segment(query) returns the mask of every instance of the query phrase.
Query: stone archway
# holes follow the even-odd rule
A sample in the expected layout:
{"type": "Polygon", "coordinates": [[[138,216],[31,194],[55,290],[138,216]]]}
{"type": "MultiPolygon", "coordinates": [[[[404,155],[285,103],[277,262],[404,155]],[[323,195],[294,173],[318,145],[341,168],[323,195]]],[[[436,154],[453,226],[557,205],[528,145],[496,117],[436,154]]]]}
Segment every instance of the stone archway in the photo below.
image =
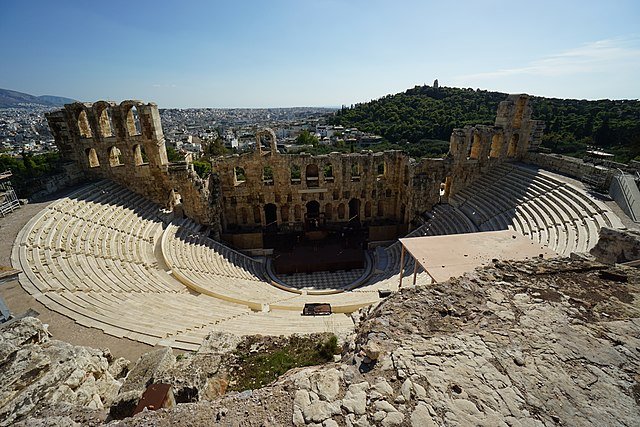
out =
{"type": "Polygon", "coordinates": [[[271,203],[264,205],[265,222],[265,226],[267,227],[278,224],[277,223],[277,208],[275,204],[271,203]]]}
{"type": "Polygon", "coordinates": [[[352,198],[349,202],[349,220],[359,220],[360,210],[360,202],[357,198],[352,198]]]}
{"type": "Polygon", "coordinates": [[[309,201],[306,205],[306,214],[307,218],[318,218],[320,213],[320,206],[319,202],[315,201],[309,201]]]}

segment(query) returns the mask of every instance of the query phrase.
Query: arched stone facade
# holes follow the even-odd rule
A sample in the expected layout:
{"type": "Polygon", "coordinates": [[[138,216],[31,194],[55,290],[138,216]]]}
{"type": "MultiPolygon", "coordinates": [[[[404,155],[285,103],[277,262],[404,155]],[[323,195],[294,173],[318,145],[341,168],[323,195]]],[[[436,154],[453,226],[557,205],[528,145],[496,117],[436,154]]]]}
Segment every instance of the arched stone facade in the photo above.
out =
{"type": "Polygon", "coordinates": [[[212,158],[212,174],[205,180],[198,177],[188,157],[184,162],[169,163],[159,114],[156,104],[132,100],[117,103],[105,101],[67,104],[64,109],[47,114],[47,120],[63,158],[91,179],[111,179],[164,206],[171,207],[178,201],[184,214],[212,229],[215,235],[232,232],[263,232],[268,227],[297,228],[310,215],[335,224],[357,221],[366,226],[397,224],[399,233],[411,227],[411,221],[440,202],[446,200],[494,165],[506,161],[519,161],[530,147],[538,147],[544,126],[542,122],[531,119],[531,109],[527,95],[511,95],[499,105],[495,125],[468,126],[452,131],[449,153],[443,158],[414,160],[401,151],[342,153],[313,156],[307,154],[287,155],[278,153],[275,133],[268,128],[256,131],[256,148],[253,152],[212,158]]]}

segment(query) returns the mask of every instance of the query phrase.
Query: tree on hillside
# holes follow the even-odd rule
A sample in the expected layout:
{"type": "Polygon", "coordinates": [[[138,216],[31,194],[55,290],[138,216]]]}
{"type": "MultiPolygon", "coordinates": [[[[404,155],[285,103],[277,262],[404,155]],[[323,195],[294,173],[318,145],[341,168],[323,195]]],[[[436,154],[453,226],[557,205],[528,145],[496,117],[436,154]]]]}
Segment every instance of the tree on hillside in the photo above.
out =
{"type": "Polygon", "coordinates": [[[319,141],[316,135],[312,134],[307,130],[303,130],[297,138],[295,143],[302,145],[313,145],[313,146],[317,145],[319,141]]]}

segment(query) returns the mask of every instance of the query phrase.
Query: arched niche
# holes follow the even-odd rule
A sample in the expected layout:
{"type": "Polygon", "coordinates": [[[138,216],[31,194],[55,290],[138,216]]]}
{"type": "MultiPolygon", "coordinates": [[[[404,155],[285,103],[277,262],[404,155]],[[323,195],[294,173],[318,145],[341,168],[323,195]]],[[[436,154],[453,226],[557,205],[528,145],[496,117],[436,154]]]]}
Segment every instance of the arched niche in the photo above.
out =
{"type": "Polygon", "coordinates": [[[499,133],[500,134],[494,134],[492,138],[491,149],[489,157],[492,158],[497,158],[501,157],[503,149],[504,138],[503,134],[499,133]]]}
{"type": "Polygon", "coordinates": [[[289,222],[289,206],[287,205],[283,205],[281,208],[281,218],[282,222],[289,222]]]}
{"type": "Polygon", "coordinates": [[[137,144],[132,147],[133,152],[134,164],[136,166],[140,166],[148,163],[148,158],[144,149],[144,148],[141,144],[137,144]]]}
{"type": "Polygon", "coordinates": [[[479,159],[480,154],[482,146],[481,143],[482,143],[480,134],[476,132],[473,133],[469,156],[470,159],[475,160],[479,159]]]}
{"type": "Polygon", "coordinates": [[[96,115],[98,119],[98,130],[99,134],[103,137],[110,137],[115,136],[115,128],[113,122],[112,112],[109,104],[105,102],[99,102],[96,108],[96,115]]]}
{"type": "Polygon", "coordinates": [[[138,109],[134,104],[128,108],[125,118],[125,121],[127,132],[129,136],[136,136],[141,135],[142,129],[140,118],[140,115],[138,109]]]}
{"type": "Polygon", "coordinates": [[[93,148],[89,148],[85,150],[85,153],[87,157],[88,164],[90,168],[95,168],[100,166],[100,165],[96,150],[93,148]]]}
{"type": "Polygon", "coordinates": [[[108,151],[109,155],[109,163],[111,167],[114,167],[122,165],[121,158],[121,151],[115,146],[111,146],[108,151]]]}
{"type": "Polygon", "coordinates": [[[93,134],[90,126],[86,110],[84,109],[80,109],[77,114],[76,123],[77,121],[78,130],[81,138],[92,138],[93,134]]]}

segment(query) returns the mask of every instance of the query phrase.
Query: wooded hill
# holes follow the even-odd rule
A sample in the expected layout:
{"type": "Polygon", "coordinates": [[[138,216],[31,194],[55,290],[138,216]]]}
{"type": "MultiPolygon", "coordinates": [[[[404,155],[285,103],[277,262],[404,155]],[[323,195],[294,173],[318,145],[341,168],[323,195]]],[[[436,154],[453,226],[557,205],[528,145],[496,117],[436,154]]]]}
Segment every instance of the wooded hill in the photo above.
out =
{"type": "MultiPolygon", "coordinates": [[[[417,156],[439,156],[447,152],[449,138],[453,128],[477,124],[493,124],[498,104],[506,98],[506,93],[447,87],[437,87],[417,86],[402,93],[386,96],[379,99],[342,108],[329,118],[329,123],[349,127],[356,127],[360,130],[379,134],[386,140],[385,146],[402,148],[417,156]]],[[[616,160],[626,162],[640,155],[640,100],[599,100],[595,101],[538,97],[532,96],[533,118],[545,121],[546,127],[542,146],[550,148],[553,152],[582,157],[587,146],[595,146],[616,155],[616,160]]]]}

